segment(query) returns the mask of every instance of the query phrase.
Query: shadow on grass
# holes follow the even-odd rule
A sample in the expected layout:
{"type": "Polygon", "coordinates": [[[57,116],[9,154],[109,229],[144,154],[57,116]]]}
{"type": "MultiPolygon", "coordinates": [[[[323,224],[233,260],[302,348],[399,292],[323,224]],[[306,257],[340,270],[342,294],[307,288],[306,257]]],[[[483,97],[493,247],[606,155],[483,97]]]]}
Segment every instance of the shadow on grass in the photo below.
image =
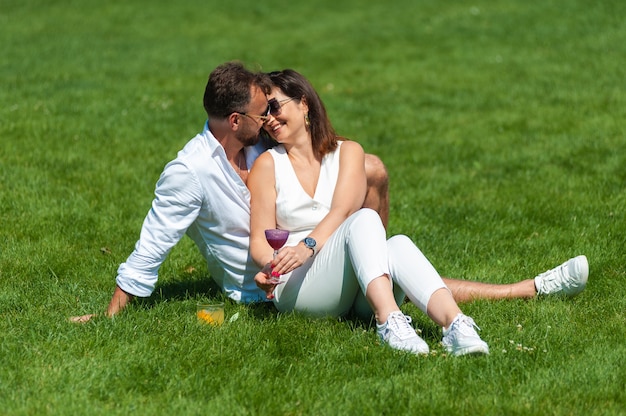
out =
{"type": "MultiPolygon", "coordinates": [[[[158,283],[151,297],[137,299],[137,304],[146,309],[150,309],[163,302],[178,301],[200,298],[206,298],[210,300],[216,300],[235,303],[224,295],[219,287],[210,276],[196,276],[192,274],[180,276],[178,280],[167,281],[158,283]]],[[[255,319],[262,320],[276,317],[279,313],[272,302],[258,302],[244,305],[255,319]]],[[[366,318],[351,312],[339,319],[354,329],[369,330],[376,327],[374,317],[366,318]]],[[[421,325],[422,337],[431,338],[441,337],[441,328],[430,323],[421,325]]]]}
{"type": "Polygon", "coordinates": [[[204,297],[213,300],[223,300],[224,296],[218,286],[209,276],[203,277],[190,277],[186,279],[182,275],[180,280],[161,282],[157,283],[154,292],[150,297],[137,299],[138,303],[147,308],[151,308],[158,304],[168,301],[179,301],[192,299],[200,297],[204,297]]]}
{"type": "MultiPolygon", "coordinates": [[[[150,309],[159,304],[164,302],[177,301],[181,301],[200,298],[206,298],[210,300],[223,301],[235,304],[237,303],[224,295],[219,287],[210,276],[190,276],[182,276],[177,280],[162,282],[158,283],[153,293],[150,297],[137,299],[137,303],[143,308],[150,309]]],[[[271,302],[258,302],[244,305],[256,319],[262,320],[275,316],[279,313],[271,302]]]]}
{"type": "Polygon", "coordinates": [[[255,319],[260,320],[264,320],[271,317],[276,317],[278,314],[278,310],[274,306],[273,302],[258,302],[254,303],[248,304],[245,306],[250,310],[251,314],[255,319]]]}

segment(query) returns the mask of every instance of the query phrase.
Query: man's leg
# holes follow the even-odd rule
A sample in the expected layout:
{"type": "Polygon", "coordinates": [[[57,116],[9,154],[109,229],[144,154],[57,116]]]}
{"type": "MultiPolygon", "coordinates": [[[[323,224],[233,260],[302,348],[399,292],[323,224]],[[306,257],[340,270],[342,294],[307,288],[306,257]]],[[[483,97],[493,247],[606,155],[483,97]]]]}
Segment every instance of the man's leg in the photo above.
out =
{"type": "Polygon", "coordinates": [[[374,155],[370,154],[365,154],[365,169],[367,180],[367,192],[363,207],[372,209],[378,213],[381,218],[385,230],[388,224],[389,212],[388,175],[385,167],[381,159],[374,155]]]}
{"type": "MultiPolygon", "coordinates": [[[[529,298],[535,296],[536,292],[532,279],[512,285],[499,285],[445,278],[442,279],[448,288],[449,288],[457,302],[465,302],[480,298],[481,299],[500,299],[508,297],[522,297],[529,298]]],[[[367,180],[367,192],[363,207],[372,209],[378,213],[385,228],[387,227],[389,212],[388,175],[385,167],[381,159],[374,155],[370,154],[365,154],[365,168],[367,180]]]]}
{"type": "Polygon", "coordinates": [[[442,278],[447,287],[448,287],[457,303],[467,302],[479,299],[491,300],[520,298],[525,299],[536,297],[537,293],[533,278],[510,284],[493,284],[455,279],[447,278],[442,278]]]}
{"type": "Polygon", "coordinates": [[[588,279],[589,267],[587,259],[583,254],[565,262],[559,266],[540,274],[533,279],[528,279],[509,284],[493,284],[455,279],[443,278],[444,282],[449,288],[457,302],[466,302],[479,299],[493,300],[518,298],[523,299],[533,298],[538,295],[560,295],[573,296],[584,290],[588,279]]]}
{"type": "MultiPolygon", "coordinates": [[[[480,299],[491,300],[520,298],[527,299],[535,297],[538,293],[542,295],[561,294],[572,296],[584,290],[588,276],[588,264],[585,256],[578,256],[553,269],[541,274],[533,279],[528,279],[509,284],[493,284],[441,277],[453,295],[456,302],[467,302],[480,299]],[[538,292],[536,283],[541,288],[538,292]]],[[[367,180],[367,192],[363,207],[370,208],[378,213],[386,230],[388,224],[389,210],[388,177],[387,170],[379,157],[371,154],[365,154],[365,169],[367,180]]]]}

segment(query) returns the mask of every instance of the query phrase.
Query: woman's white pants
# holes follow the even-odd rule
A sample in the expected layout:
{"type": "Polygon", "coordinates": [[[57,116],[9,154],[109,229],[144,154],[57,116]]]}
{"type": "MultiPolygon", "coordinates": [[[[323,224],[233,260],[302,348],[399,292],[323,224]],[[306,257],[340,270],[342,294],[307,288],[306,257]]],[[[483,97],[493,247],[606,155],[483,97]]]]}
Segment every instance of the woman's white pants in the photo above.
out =
{"type": "Polygon", "coordinates": [[[386,241],[386,233],[379,216],[375,211],[365,208],[356,212],[343,222],[314,257],[292,272],[281,277],[288,282],[276,286],[274,303],[279,311],[285,312],[294,310],[314,315],[342,316],[351,310],[363,317],[371,316],[372,311],[365,297],[366,290],[371,281],[383,275],[390,275],[394,284],[393,288],[396,302],[400,305],[405,295],[421,310],[426,313],[429,299],[436,290],[446,287],[438,273],[428,260],[407,236],[397,234],[386,241]]]}

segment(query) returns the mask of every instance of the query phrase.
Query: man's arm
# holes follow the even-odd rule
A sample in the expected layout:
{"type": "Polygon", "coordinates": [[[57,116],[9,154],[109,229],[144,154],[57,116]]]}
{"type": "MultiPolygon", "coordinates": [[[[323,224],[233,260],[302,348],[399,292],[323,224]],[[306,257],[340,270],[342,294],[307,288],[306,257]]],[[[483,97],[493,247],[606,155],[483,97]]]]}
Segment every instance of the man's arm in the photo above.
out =
{"type": "MultiPolygon", "coordinates": [[[[111,317],[123,310],[126,306],[135,296],[146,297],[152,293],[158,277],[158,270],[170,250],[182,237],[189,226],[197,217],[202,205],[202,189],[195,177],[185,165],[172,162],[166,168],[157,185],[152,207],[144,221],[138,243],[126,262],[122,264],[118,270],[117,285],[106,312],[107,317],[111,317]]],[[[90,320],[98,314],[90,314],[81,316],[71,317],[69,321],[82,323],[90,320]]]]}
{"type": "MultiPolygon", "coordinates": [[[[127,305],[127,304],[135,297],[125,292],[118,286],[116,286],[114,293],[107,309],[106,316],[111,317],[115,315],[124,309],[127,305]]],[[[96,314],[89,314],[85,315],[72,317],[70,319],[71,322],[82,323],[86,323],[98,315],[96,314]]]]}
{"type": "Polygon", "coordinates": [[[116,286],[114,293],[107,309],[107,316],[111,317],[118,313],[125,308],[130,301],[135,297],[125,292],[118,286],[116,286]]]}

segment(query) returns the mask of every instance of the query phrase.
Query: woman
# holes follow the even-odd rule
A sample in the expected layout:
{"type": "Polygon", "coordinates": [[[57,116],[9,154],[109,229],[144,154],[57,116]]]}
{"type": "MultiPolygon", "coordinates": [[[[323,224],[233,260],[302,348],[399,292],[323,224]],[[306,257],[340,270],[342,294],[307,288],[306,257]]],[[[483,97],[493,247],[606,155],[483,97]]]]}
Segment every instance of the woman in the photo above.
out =
{"type": "Polygon", "coordinates": [[[411,319],[403,314],[397,304],[405,295],[398,290],[395,299],[392,281],[396,283],[412,302],[443,328],[443,343],[451,354],[488,353],[488,345],[476,334],[474,321],[463,314],[437,272],[416,246],[405,236],[395,236],[387,241],[384,227],[376,211],[362,208],[366,190],[363,149],[358,143],[338,138],[328,118],[322,102],[310,83],[293,69],[269,73],[273,86],[269,102],[271,111],[263,127],[280,145],[259,157],[250,172],[248,182],[251,194],[251,253],[254,260],[263,269],[254,279],[280,311],[298,311],[316,315],[342,315],[352,310],[362,312],[368,304],[377,321],[377,332],[382,342],[393,348],[419,354],[429,354],[428,346],[416,333],[410,324],[411,319]],[[290,230],[290,235],[285,247],[274,258],[272,249],[265,239],[264,230],[274,228],[290,230]],[[280,277],[283,283],[275,284],[269,272],[280,277]]]}

